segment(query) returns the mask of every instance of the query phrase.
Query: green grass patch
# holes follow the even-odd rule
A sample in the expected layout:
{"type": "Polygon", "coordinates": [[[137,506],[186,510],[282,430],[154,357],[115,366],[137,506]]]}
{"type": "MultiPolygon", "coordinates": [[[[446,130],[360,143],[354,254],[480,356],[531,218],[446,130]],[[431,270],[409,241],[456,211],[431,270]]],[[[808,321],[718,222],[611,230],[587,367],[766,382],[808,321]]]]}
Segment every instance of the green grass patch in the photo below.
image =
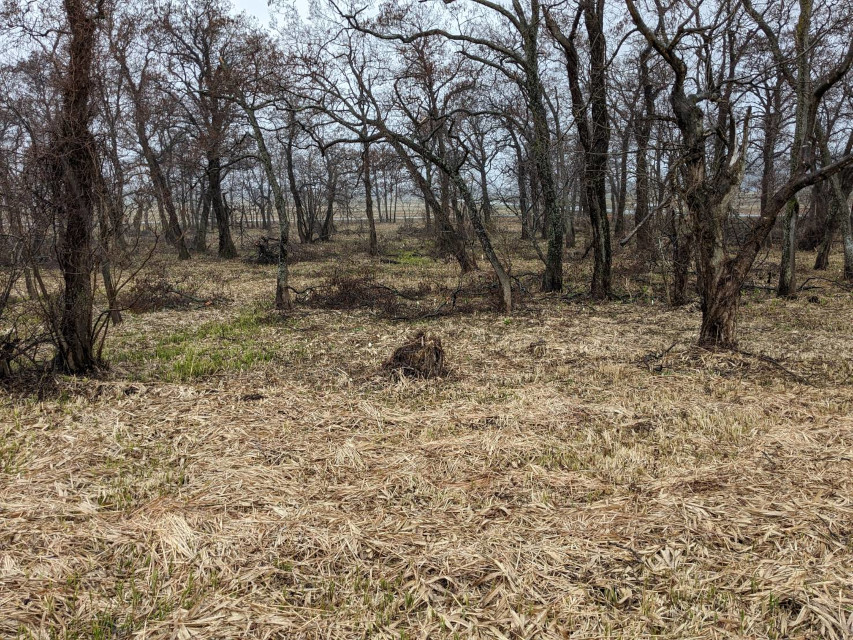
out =
{"type": "Polygon", "coordinates": [[[409,250],[402,250],[389,256],[395,260],[401,265],[414,266],[423,266],[431,264],[433,261],[428,257],[421,255],[409,250]]]}
{"type": "Polygon", "coordinates": [[[270,324],[262,314],[249,311],[230,321],[219,321],[206,323],[194,328],[175,332],[158,339],[151,349],[125,350],[107,355],[109,360],[134,364],[147,365],[147,369],[141,377],[172,382],[182,382],[218,374],[249,370],[256,366],[273,360],[280,356],[280,346],[268,341],[266,328],[270,324]]]}

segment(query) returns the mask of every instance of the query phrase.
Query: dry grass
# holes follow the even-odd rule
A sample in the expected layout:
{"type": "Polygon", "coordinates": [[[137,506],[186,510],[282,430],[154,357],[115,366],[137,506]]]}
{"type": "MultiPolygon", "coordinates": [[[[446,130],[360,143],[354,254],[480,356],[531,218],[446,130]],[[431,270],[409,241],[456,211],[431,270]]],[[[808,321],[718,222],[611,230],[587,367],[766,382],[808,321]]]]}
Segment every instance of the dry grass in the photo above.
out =
{"type": "MultiPolygon", "coordinates": [[[[853,299],[828,286],[817,304],[775,300],[760,292],[748,295],[743,309],[742,348],[757,355],[710,353],[691,347],[699,319],[695,308],[672,310],[658,303],[591,305],[532,294],[515,317],[481,313],[440,317],[416,324],[389,321],[368,310],[344,312],[303,308],[284,321],[259,306],[271,296],[275,268],[198,260],[170,269],[217,285],[231,305],[130,316],[108,342],[113,368],[102,380],[61,380],[58,393],[46,399],[7,394],[0,407],[0,636],[47,638],[439,638],[770,637],[845,638],[853,635],[853,299]],[[441,337],[452,371],[437,380],[388,379],[381,366],[416,328],[441,337]]],[[[372,263],[389,285],[427,281],[449,288],[459,282],[451,264],[372,263]]],[[[294,267],[294,287],[315,283],[333,264],[359,271],[369,261],[356,257],[301,262],[294,267]]],[[[518,257],[515,273],[536,268],[518,257]]]]}

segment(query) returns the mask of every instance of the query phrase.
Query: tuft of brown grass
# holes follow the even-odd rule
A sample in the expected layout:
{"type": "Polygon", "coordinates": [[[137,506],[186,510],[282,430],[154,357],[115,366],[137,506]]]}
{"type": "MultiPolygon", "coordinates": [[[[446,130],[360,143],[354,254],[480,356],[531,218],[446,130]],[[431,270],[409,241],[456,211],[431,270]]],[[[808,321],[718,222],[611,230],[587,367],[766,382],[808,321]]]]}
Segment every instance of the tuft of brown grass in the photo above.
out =
{"type": "Polygon", "coordinates": [[[395,349],[391,357],[384,365],[384,369],[403,375],[416,378],[430,379],[443,376],[446,372],[445,355],[441,340],[437,337],[420,331],[404,344],[395,349]]]}

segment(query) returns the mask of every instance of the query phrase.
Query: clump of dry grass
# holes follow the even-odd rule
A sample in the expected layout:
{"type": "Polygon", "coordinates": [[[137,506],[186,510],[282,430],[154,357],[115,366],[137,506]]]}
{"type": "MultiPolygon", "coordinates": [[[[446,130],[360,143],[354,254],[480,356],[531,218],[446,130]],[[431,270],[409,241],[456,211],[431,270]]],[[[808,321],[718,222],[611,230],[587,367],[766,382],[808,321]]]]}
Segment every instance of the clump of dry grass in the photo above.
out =
{"type": "Polygon", "coordinates": [[[446,372],[445,353],[440,339],[433,335],[428,335],[421,331],[395,350],[391,357],[384,365],[385,369],[402,375],[417,378],[429,379],[443,376],[446,372]]]}

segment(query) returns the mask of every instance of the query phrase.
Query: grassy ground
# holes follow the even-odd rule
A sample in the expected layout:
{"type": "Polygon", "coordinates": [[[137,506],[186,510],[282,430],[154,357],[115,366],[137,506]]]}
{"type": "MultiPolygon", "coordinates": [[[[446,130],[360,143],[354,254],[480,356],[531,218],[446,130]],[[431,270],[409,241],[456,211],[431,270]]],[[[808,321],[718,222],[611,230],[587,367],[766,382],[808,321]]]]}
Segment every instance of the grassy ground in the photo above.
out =
{"type": "MultiPolygon", "coordinates": [[[[744,353],[711,353],[693,347],[699,320],[696,305],[673,310],[663,302],[655,273],[629,276],[629,257],[618,258],[620,300],[596,305],[580,296],[525,295],[517,315],[501,316],[468,289],[459,294],[457,314],[405,322],[369,309],[338,311],[302,304],[285,320],[268,311],[275,269],[201,258],[184,265],[159,256],[152,267],[195,284],[196,296],[230,302],[128,316],[106,343],[111,369],[98,379],[63,379],[45,396],[6,391],[0,401],[0,637],[51,638],[358,638],[851,637],[853,631],[853,309],[850,293],[815,280],[817,300],[778,301],[761,288],[745,294],[740,332],[744,353]],[[443,380],[417,381],[391,377],[381,367],[395,347],[418,328],[442,337],[451,371],[443,380]]],[[[375,273],[376,282],[428,292],[397,314],[434,309],[461,283],[453,265],[427,259],[415,240],[403,241],[386,229],[384,262],[340,251],[341,244],[307,250],[293,269],[293,285],[301,291],[340,273],[375,273]]],[[[517,275],[539,269],[529,251],[513,259],[517,275]]],[[[572,262],[569,278],[579,292],[585,287],[584,267],[572,262]]]]}

